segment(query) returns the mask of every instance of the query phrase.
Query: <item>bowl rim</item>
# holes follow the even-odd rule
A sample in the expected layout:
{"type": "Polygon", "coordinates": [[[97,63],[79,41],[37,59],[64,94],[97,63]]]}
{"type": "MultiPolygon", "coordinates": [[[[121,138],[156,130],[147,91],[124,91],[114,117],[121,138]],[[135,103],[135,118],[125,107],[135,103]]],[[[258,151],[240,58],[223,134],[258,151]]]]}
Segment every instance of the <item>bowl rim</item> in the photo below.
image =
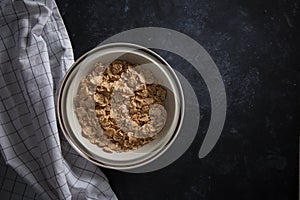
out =
{"type": "Polygon", "coordinates": [[[88,51],[75,61],[68,70],[65,75],[61,82],[58,93],[57,106],[57,114],[60,127],[66,139],[76,152],[86,159],[94,164],[107,168],[120,170],[124,170],[137,168],[145,165],[153,161],[159,157],[170,147],[177,137],[181,128],[183,122],[185,106],[185,102],[182,87],[178,78],[175,72],[169,64],[159,55],[153,51],[145,47],[135,44],[131,43],[117,42],[98,46],[88,51]],[[97,159],[95,159],[83,145],[79,145],[80,141],[75,142],[76,138],[74,139],[71,135],[66,127],[66,123],[63,119],[62,112],[63,99],[63,95],[65,90],[65,86],[68,81],[68,79],[79,63],[91,54],[102,49],[108,48],[119,47],[123,47],[121,46],[136,48],[153,57],[166,66],[172,77],[176,86],[179,97],[179,115],[177,124],[173,134],[166,143],[166,144],[159,148],[158,152],[146,159],[140,162],[128,165],[109,165],[100,161],[97,159]]]}

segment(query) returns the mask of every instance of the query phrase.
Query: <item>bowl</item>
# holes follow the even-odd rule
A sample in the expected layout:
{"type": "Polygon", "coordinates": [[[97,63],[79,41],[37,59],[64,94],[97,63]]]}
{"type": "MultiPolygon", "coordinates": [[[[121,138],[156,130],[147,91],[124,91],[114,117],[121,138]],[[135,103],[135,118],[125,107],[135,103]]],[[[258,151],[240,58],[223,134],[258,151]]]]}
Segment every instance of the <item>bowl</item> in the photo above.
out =
{"type": "Polygon", "coordinates": [[[66,138],[73,148],[81,155],[93,163],[103,167],[122,170],[137,168],[146,164],[156,159],[170,147],[177,136],[183,120],[184,104],[183,92],[179,81],[173,70],[165,60],[151,50],[135,44],[125,43],[114,43],[96,47],[79,58],[70,68],[63,79],[59,90],[57,107],[58,113],[58,117],[61,128],[66,138]],[[130,63],[139,65],[141,71],[150,71],[155,78],[156,82],[163,86],[167,90],[165,107],[167,115],[165,124],[157,135],[157,138],[142,146],[135,150],[123,152],[109,152],[105,151],[100,147],[90,142],[91,141],[82,135],[82,128],[74,111],[74,97],[77,95],[81,80],[89,74],[95,68],[94,63],[111,63],[116,60],[124,60],[130,63]]]}

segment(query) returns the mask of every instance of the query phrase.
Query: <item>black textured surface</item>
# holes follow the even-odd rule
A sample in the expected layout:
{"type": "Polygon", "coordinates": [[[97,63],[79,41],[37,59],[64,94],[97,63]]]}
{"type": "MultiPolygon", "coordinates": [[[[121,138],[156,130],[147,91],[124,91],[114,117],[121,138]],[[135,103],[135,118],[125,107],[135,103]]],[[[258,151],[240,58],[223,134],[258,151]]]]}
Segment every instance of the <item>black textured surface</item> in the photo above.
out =
{"type": "Polygon", "coordinates": [[[276,199],[285,200],[298,199],[298,151],[299,111],[299,90],[297,81],[299,77],[299,12],[300,2],[289,0],[268,0],[264,1],[242,0],[229,1],[225,0],[216,0],[191,1],[187,0],[159,1],[132,0],[122,1],[113,0],[101,1],[94,0],[86,1],[56,0],[64,20],[72,42],[76,59],[108,37],[125,30],[140,27],[153,26],[169,28],[185,33],[200,43],[210,54],[216,63],[222,75],[227,92],[228,108],[226,122],[220,139],[211,153],[203,159],[198,159],[197,155],[209,122],[210,107],[208,93],[201,77],[197,75],[189,64],[177,56],[166,52],[158,51],[171,65],[178,69],[185,68],[182,72],[193,86],[198,95],[201,106],[201,120],[197,138],[185,154],[178,160],[171,165],[159,171],[143,174],[132,174],[103,169],[108,177],[113,188],[120,200],[182,199],[186,200],[203,199],[207,200],[222,199],[276,199]]]}

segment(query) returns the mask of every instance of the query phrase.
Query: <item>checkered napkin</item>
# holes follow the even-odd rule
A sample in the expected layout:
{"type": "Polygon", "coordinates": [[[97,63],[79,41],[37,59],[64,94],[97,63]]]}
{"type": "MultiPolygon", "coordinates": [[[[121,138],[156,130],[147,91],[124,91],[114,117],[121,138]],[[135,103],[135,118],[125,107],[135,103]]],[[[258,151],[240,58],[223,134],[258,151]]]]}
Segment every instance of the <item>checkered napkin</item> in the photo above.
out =
{"type": "Polygon", "coordinates": [[[56,115],[56,100],[59,84],[67,69],[73,62],[72,48],[64,25],[54,0],[39,0],[35,1],[25,0],[0,0],[0,134],[0,199],[117,199],[110,186],[107,179],[100,169],[79,156],[67,143],[60,132],[56,115]]]}

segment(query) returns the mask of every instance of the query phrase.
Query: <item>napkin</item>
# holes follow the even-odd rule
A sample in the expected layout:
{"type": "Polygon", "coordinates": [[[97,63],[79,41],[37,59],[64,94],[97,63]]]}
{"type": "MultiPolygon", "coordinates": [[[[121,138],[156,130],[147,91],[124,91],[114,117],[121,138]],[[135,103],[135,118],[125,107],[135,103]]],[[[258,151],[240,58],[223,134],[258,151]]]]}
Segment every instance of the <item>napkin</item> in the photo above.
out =
{"type": "Polygon", "coordinates": [[[77,154],[70,146],[62,136],[56,116],[56,100],[60,82],[68,69],[74,61],[71,44],[64,24],[54,0],[1,0],[0,5],[0,153],[0,199],[117,199],[109,184],[108,180],[98,167],[92,164],[77,154]]]}

